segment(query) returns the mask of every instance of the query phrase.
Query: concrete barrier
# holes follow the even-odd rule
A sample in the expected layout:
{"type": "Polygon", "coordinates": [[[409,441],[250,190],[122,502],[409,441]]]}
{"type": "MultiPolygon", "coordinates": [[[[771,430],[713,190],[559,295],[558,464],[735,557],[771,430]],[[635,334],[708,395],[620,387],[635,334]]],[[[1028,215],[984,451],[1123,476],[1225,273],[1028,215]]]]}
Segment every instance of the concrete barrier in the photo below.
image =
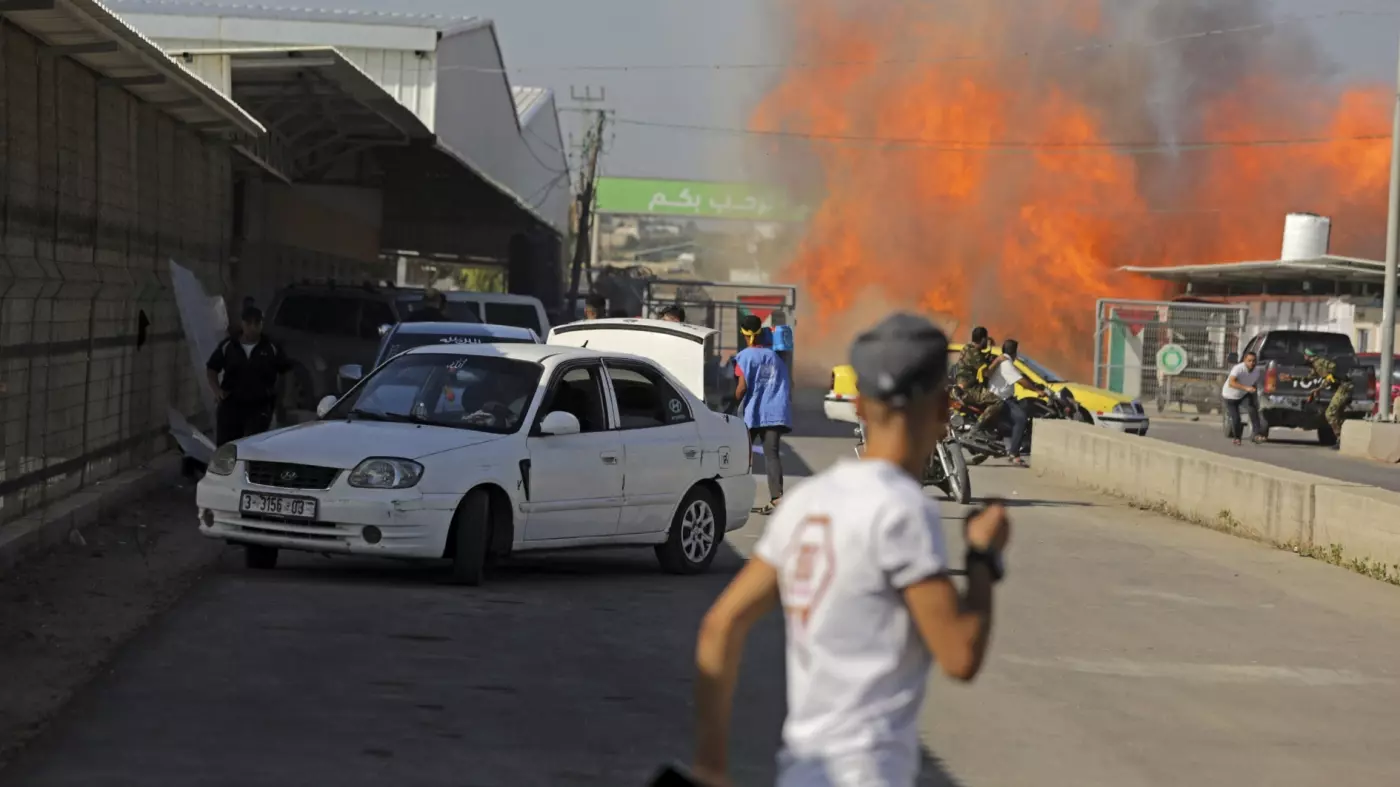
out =
{"type": "Polygon", "coordinates": [[[1340,452],[1344,455],[1388,463],[1400,463],[1400,423],[1375,422],[1359,420],[1349,420],[1344,423],[1341,437],[1340,452]]]}
{"type": "Polygon", "coordinates": [[[1089,425],[1066,421],[1038,421],[1034,428],[1032,464],[1037,473],[1166,509],[1170,513],[1208,524],[1243,530],[1249,535],[1276,543],[1308,546],[1312,544],[1316,488],[1320,484],[1348,485],[1332,480],[1145,437],[1125,435],[1089,425]]]}
{"type": "Polygon", "coordinates": [[[1318,485],[1316,491],[1313,537],[1315,546],[1326,549],[1335,545],[1341,548],[1342,561],[1360,561],[1386,569],[1391,574],[1400,576],[1400,493],[1369,487],[1345,487],[1318,485]]]}

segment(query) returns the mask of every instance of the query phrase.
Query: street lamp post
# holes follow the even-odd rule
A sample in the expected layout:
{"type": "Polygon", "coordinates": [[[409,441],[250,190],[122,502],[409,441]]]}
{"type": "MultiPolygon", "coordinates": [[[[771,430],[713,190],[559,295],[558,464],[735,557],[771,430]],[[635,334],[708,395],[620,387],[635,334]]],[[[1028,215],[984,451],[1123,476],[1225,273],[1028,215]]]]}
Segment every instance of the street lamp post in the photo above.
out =
{"type": "Polygon", "coordinates": [[[1394,369],[1396,301],[1397,279],[1397,254],[1400,250],[1400,61],[1398,59],[1395,102],[1392,131],[1392,143],[1387,226],[1386,259],[1383,295],[1380,358],[1377,392],[1379,399],[1379,413],[1381,420],[1391,420],[1391,381],[1394,369]]]}

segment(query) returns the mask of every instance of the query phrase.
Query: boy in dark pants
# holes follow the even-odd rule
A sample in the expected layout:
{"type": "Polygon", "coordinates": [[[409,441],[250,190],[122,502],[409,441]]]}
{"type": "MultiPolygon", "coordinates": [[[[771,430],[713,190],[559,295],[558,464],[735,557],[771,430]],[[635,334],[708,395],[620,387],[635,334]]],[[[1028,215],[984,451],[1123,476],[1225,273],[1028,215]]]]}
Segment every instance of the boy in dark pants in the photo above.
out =
{"type": "Polygon", "coordinates": [[[775,352],[762,344],[762,321],[756,315],[746,315],[739,325],[748,346],[736,356],[735,362],[738,379],[736,393],[752,442],[758,441],[762,444],[771,503],[753,509],[753,513],[770,514],[783,495],[783,476],[780,453],[780,437],[791,429],[791,386],[787,366],[775,352]]]}

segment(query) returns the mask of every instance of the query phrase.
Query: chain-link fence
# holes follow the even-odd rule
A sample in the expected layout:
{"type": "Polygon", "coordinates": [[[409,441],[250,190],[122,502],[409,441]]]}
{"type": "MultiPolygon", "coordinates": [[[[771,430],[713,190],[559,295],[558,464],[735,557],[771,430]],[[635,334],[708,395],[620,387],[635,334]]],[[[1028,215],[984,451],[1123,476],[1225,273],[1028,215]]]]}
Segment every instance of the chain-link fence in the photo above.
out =
{"type": "Polygon", "coordinates": [[[1241,347],[1247,339],[1248,306],[1234,305],[1118,300],[1099,300],[1096,320],[1095,385],[1133,397],[1161,412],[1214,413],[1221,408],[1220,391],[1241,347]],[[1180,352],[1167,352],[1169,365],[1159,366],[1158,355],[1167,346],[1175,346],[1180,352]]]}
{"type": "Polygon", "coordinates": [[[205,422],[169,282],[168,261],[173,258],[196,273],[212,292],[227,291],[231,185],[229,151],[179,127],[166,115],[69,60],[46,53],[27,35],[8,26],[0,28],[0,200],[0,526],[122,471],[137,466],[169,447],[167,413],[174,406],[199,423],[205,422]]]}

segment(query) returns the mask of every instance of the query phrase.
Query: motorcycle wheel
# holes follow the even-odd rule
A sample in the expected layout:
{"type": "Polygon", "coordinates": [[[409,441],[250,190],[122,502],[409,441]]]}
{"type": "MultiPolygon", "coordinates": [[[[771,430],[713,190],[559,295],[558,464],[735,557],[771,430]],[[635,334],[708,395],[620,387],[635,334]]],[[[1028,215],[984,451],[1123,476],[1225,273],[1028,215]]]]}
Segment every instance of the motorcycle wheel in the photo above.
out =
{"type": "Polygon", "coordinates": [[[960,445],[955,441],[940,442],[936,451],[945,473],[945,477],[940,487],[951,501],[963,505],[969,504],[971,498],[970,474],[960,445]]]}

